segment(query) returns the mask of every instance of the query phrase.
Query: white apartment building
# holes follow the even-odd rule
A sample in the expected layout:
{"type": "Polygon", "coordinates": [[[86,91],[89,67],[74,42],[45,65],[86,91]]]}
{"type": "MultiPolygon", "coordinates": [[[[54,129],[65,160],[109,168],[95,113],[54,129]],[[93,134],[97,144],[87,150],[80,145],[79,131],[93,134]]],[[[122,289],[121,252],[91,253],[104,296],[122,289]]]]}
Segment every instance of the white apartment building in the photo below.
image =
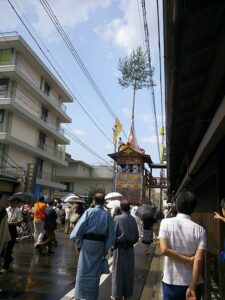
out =
{"type": "Polygon", "coordinates": [[[67,153],[66,158],[68,162],[68,167],[56,167],[56,173],[57,181],[58,181],[66,185],[66,191],[63,193],[54,193],[54,197],[59,198],[65,194],[70,193],[74,193],[78,195],[83,195],[87,196],[89,191],[94,188],[95,189],[101,189],[105,190],[106,194],[113,191],[113,166],[96,166],[90,165],[82,161],[72,159],[70,155],[67,153]]]}
{"type": "Polygon", "coordinates": [[[0,191],[7,193],[12,193],[19,190],[30,190],[37,196],[42,193],[47,197],[55,190],[65,190],[65,185],[56,182],[55,178],[56,166],[61,167],[67,166],[65,159],[65,147],[70,141],[65,137],[60,123],[70,123],[71,119],[66,113],[66,107],[63,102],[73,102],[73,98],[51,72],[43,63],[20,35],[5,35],[0,37],[0,191]],[[28,179],[29,185],[26,184],[28,179]]]}

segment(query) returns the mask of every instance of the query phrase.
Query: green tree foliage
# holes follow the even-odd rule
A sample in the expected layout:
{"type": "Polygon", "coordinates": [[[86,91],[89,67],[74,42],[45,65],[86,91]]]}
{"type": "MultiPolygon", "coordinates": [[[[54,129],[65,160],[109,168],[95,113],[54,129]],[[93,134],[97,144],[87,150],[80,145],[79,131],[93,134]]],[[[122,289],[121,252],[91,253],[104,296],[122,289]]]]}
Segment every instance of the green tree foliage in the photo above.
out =
{"type": "Polygon", "coordinates": [[[130,87],[130,86],[135,90],[137,90],[146,87],[148,88],[150,86],[149,81],[149,76],[150,74],[148,66],[148,62],[147,58],[143,52],[142,48],[138,47],[136,51],[134,50],[129,57],[125,57],[124,59],[120,59],[119,61],[118,68],[122,75],[121,78],[118,78],[118,83],[124,88],[130,87]]]}
{"type": "Polygon", "coordinates": [[[136,90],[141,89],[146,87],[149,88],[150,86],[150,72],[153,72],[153,69],[149,70],[149,67],[148,60],[141,47],[137,47],[136,51],[134,50],[129,57],[125,57],[124,59],[120,59],[118,64],[118,68],[121,73],[122,77],[118,78],[118,82],[123,88],[132,87],[133,91],[133,95],[132,116],[132,121],[134,118],[135,96],[135,94],[136,90]]]}

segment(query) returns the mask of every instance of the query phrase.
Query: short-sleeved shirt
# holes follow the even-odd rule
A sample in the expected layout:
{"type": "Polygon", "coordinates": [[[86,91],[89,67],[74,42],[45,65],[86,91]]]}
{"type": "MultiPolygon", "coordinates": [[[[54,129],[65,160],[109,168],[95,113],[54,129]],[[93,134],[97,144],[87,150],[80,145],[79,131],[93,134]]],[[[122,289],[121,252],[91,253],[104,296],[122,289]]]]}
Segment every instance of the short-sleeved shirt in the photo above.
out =
{"type": "MultiPolygon", "coordinates": [[[[162,220],[159,233],[159,238],[164,238],[168,240],[169,244],[169,248],[174,250],[184,255],[189,256],[193,256],[198,249],[206,250],[207,245],[205,228],[192,221],[190,216],[185,214],[178,213],[176,217],[165,219],[162,220]]],[[[184,263],[179,262],[169,257],[165,256],[163,277],[162,281],[165,283],[175,285],[187,286],[190,284],[192,275],[192,266],[184,263]]],[[[202,278],[199,278],[198,284],[203,282],[202,278]]]]}
{"type": "Polygon", "coordinates": [[[45,210],[47,206],[46,203],[40,202],[38,202],[34,204],[34,221],[43,221],[43,218],[42,220],[41,215],[45,214],[45,210]]]}
{"type": "Polygon", "coordinates": [[[11,208],[13,207],[9,207],[6,209],[8,217],[8,221],[10,224],[10,221],[21,222],[22,222],[22,215],[21,210],[17,207],[11,208]]]}

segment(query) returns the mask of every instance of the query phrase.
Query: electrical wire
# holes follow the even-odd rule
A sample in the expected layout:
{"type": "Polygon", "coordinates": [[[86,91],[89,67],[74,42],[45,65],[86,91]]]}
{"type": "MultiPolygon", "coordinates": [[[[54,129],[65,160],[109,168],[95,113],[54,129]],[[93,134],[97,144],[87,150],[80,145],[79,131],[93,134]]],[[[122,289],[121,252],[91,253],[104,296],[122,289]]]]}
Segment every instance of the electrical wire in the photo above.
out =
{"type": "MultiPolygon", "coordinates": [[[[80,57],[74,46],[70,40],[68,36],[64,30],[49,4],[46,0],[40,0],[40,2],[46,12],[57,30],[60,35],[66,44],[69,50],[75,59],[85,76],[91,85],[101,101],[112,117],[119,120],[99,88],[95,82],[93,78],[87,69],[80,57]]],[[[123,129],[123,133],[126,138],[126,134],[123,129]]]]}
{"type": "Polygon", "coordinates": [[[143,47],[145,45],[144,34],[142,24],[141,16],[139,4],[139,0],[137,0],[138,11],[140,23],[141,32],[142,38],[143,47]]]}
{"type": "Polygon", "coordinates": [[[98,125],[93,119],[83,106],[70,89],[62,77],[58,72],[45,53],[42,48],[37,41],[25,23],[18,13],[14,6],[13,5],[10,0],[8,0],[9,3],[13,10],[16,14],[18,18],[19,18],[23,25],[26,29],[33,40],[47,60],[48,62],[59,77],[71,94],[75,99],[85,113],[88,117],[93,123],[96,127],[105,137],[109,142],[113,144],[113,142],[98,125]]]}
{"type": "MultiPolygon", "coordinates": [[[[161,108],[162,124],[162,128],[164,128],[164,113],[163,104],[162,87],[162,76],[161,59],[161,47],[160,32],[160,28],[159,11],[159,7],[158,0],[156,0],[157,4],[157,16],[158,32],[158,40],[159,58],[160,74],[160,88],[161,104],[161,108]]],[[[162,144],[164,144],[164,133],[163,131],[162,138],[162,144]]]]}
{"type": "Polygon", "coordinates": [[[157,145],[159,160],[160,162],[160,150],[159,143],[158,128],[156,112],[155,95],[154,91],[154,87],[153,74],[154,70],[152,67],[151,60],[151,56],[149,38],[148,27],[146,13],[145,0],[142,0],[143,19],[144,21],[145,40],[146,48],[147,52],[147,56],[149,65],[149,72],[150,74],[149,79],[151,91],[152,99],[152,104],[153,108],[155,125],[155,129],[157,141],[157,145]]]}
{"type": "Polygon", "coordinates": [[[64,127],[65,132],[67,136],[68,136],[77,143],[81,146],[87,151],[92,154],[96,157],[101,161],[102,161],[108,165],[112,165],[111,164],[101,157],[88,146],[77,137],[72,132],[66,128],[64,127]]]}
{"type": "MultiPolygon", "coordinates": [[[[35,33],[40,42],[47,52],[51,57],[54,62],[67,80],[76,92],[82,101],[87,107],[90,110],[94,117],[99,123],[101,127],[106,129],[104,125],[92,109],[84,99],[81,95],[80,93],[73,83],[56,60],[49,49],[46,46],[39,36],[36,31],[32,25],[29,21],[24,13],[17,3],[14,0],[14,3],[16,6],[20,11],[23,16],[23,17],[35,33]]],[[[14,33],[18,34],[17,32],[14,33]]]]}
{"type": "MultiPolygon", "coordinates": [[[[64,127],[63,128],[63,129],[65,133],[68,137],[73,139],[74,141],[80,145],[87,151],[98,158],[99,159],[108,165],[111,165],[108,162],[97,154],[88,146],[83,142],[73,133],[71,129],[69,130],[64,127]]],[[[12,91],[11,94],[14,98],[15,99],[22,101],[24,104],[24,102],[16,93],[12,91]]],[[[9,77],[4,77],[4,74],[2,73],[0,73],[0,77],[1,79],[5,79],[9,77]]],[[[18,164],[17,166],[20,168],[17,168],[12,165],[8,162],[9,165],[14,168],[22,170],[21,169],[22,167],[21,168],[18,164]]],[[[18,87],[17,85],[17,90],[19,90],[20,92],[24,92],[18,87]]],[[[34,112],[36,112],[35,109],[34,112]]],[[[16,164],[14,161],[13,162],[16,164]]]]}

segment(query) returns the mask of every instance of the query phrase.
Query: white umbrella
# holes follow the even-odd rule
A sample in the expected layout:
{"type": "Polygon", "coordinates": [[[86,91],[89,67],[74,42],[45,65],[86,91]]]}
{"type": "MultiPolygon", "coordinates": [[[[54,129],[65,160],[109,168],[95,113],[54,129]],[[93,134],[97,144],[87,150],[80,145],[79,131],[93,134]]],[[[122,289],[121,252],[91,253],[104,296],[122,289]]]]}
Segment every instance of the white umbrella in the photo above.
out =
{"type": "Polygon", "coordinates": [[[120,207],[120,201],[118,200],[113,200],[109,202],[106,204],[106,206],[107,208],[114,209],[117,207],[120,207]]]}
{"type": "Polygon", "coordinates": [[[73,194],[69,194],[69,195],[64,196],[62,199],[64,203],[69,203],[67,202],[72,203],[85,203],[85,201],[77,196],[78,195],[73,194]]]}
{"type": "Polygon", "coordinates": [[[108,193],[105,197],[105,200],[108,200],[118,198],[123,197],[123,195],[117,192],[110,192],[112,193],[108,193]]]}

